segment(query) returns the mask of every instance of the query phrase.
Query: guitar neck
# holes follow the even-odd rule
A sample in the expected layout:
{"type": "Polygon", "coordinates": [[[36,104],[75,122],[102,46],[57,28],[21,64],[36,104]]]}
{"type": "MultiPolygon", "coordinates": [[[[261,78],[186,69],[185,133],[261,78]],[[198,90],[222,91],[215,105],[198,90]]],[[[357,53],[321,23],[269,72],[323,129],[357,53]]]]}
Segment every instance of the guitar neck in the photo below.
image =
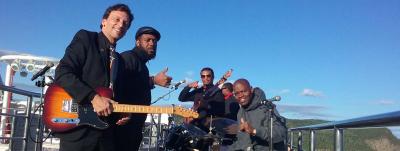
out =
{"type": "Polygon", "coordinates": [[[113,104],[113,112],[124,113],[145,113],[158,114],[165,113],[169,114],[173,114],[174,110],[173,111],[173,107],[162,107],[154,106],[136,105],[118,104],[113,104]]]}

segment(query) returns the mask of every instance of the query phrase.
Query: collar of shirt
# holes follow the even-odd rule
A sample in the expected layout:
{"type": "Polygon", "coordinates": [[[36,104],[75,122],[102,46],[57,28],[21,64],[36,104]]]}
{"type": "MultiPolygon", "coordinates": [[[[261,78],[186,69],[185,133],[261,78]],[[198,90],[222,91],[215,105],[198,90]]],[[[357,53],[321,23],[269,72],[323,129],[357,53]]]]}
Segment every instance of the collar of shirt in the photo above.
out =
{"type": "Polygon", "coordinates": [[[229,97],[233,96],[233,93],[229,93],[228,95],[224,96],[224,98],[226,101],[229,97]]]}
{"type": "Polygon", "coordinates": [[[114,48],[115,51],[116,45],[117,44],[111,44],[111,43],[106,37],[103,32],[100,32],[99,35],[98,39],[100,51],[108,50],[107,51],[107,52],[111,49],[109,48],[114,48]]]}

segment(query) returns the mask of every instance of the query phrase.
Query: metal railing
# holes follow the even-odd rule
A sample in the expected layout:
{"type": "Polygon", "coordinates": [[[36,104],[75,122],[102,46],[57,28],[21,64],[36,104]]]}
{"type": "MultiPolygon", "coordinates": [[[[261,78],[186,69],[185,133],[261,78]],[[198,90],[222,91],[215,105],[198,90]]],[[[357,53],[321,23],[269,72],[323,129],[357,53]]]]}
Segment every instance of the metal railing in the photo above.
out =
{"type": "MultiPolygon", "coordinates": [[[[12,112],[4,113],[0,113],[0,116],[14,117],[13,118],[14,121],[15,117],[22,117],[25,119],[24,123],[24,127],[23,136],[21,137],[15,137],[13,131],[11,131],[10,137],[0,136],[0,140],[10,140],[10,145],[15,140],[22,140],[22,149],[20,150],[26,151],[27,149],[29,130],[29,121],[30,121],[33,98],[40,98],[41,94],[40,93],[36,93],[20,89],[7,86],[0,84],[0,90],[5,91],[12,92],[10,93],[22,95],[27,97],[27,105],[23,115],[18,115],[16,110],[10,108],[5,110],[13,110],[13,114],[9,114],[12,112]]],[[[13,127],[15,123],[16,122],[12,122],[11,126],[13,127]]]]}
{"type": "Polygon", "coordinates": [[[303,143],[302,136],[302,131],[310,131],[310,151],[315,151],[316,147],[316,135],[315,131],[320,130],[334,130],[335,133],[334,137],[334,151],[343,151],[344,146],[343,137],[343,129],[366,128],[372,128],[392,126],[400,126],[400,111],[395,112],[391,112],[387,113],[368,116],[339,121],[325,123],[307,126],[292,128],[289,129],[290,137],[290,144],[292,149],[293,147],[294,132],[298,131],[298,137],[297,148],[299,151],[302,150],[303,143]]]}

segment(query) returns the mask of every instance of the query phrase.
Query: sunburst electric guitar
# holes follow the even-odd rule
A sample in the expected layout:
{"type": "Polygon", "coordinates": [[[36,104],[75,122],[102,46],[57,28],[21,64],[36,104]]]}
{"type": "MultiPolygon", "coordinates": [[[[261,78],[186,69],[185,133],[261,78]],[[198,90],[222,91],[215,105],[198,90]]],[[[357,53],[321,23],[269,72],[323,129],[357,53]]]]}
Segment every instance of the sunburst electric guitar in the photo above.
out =
{"type": "MultiPolygon", "coordinates": [[[[91,104],[85,105],[81,105],[77,104],[67,92],[61,87],[55,84],[53,84],[47,89],[44,100],[43,120],[46,126],[50,129],[55,132],[64,132],[75,128],[80,126],[87,125],[99,129],[105,129],[110,125],[98,117],[91,104]]],[[[196,118],[199,116],[197,112],[192,111],[178,106],[168,107],[146,106],[142,105],[113,104],[113,112],[126,113],[165,113],[178,115],[184,117],[189,117],[196,118]]],[[[108,88],[97,88],[96,92],[103,97],[112,98],[112,90],[108,88]]]]}

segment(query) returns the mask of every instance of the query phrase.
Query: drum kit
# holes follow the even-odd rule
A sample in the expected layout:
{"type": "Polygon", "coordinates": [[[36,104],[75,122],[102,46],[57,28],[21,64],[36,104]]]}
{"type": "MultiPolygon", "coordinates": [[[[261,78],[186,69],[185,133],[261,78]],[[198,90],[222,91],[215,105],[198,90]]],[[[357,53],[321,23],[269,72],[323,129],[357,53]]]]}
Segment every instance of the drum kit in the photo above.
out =
{"type": "Polygon", "coordinates": [[[166,136],[166,140],[164,146],[165,150],[172,151],[217,151],[223,150],[224,146],[231,145],[235,140],[235,134],[228,130],[228,128],[234,128],[238,126],[237,122],[233,120],[225,118],[218,118],[212,119],[212,118],[205,124],[209,129],[209,133],[192,124],[188,124],[174,125],[168,130],[168,134],[166,136]]]}

